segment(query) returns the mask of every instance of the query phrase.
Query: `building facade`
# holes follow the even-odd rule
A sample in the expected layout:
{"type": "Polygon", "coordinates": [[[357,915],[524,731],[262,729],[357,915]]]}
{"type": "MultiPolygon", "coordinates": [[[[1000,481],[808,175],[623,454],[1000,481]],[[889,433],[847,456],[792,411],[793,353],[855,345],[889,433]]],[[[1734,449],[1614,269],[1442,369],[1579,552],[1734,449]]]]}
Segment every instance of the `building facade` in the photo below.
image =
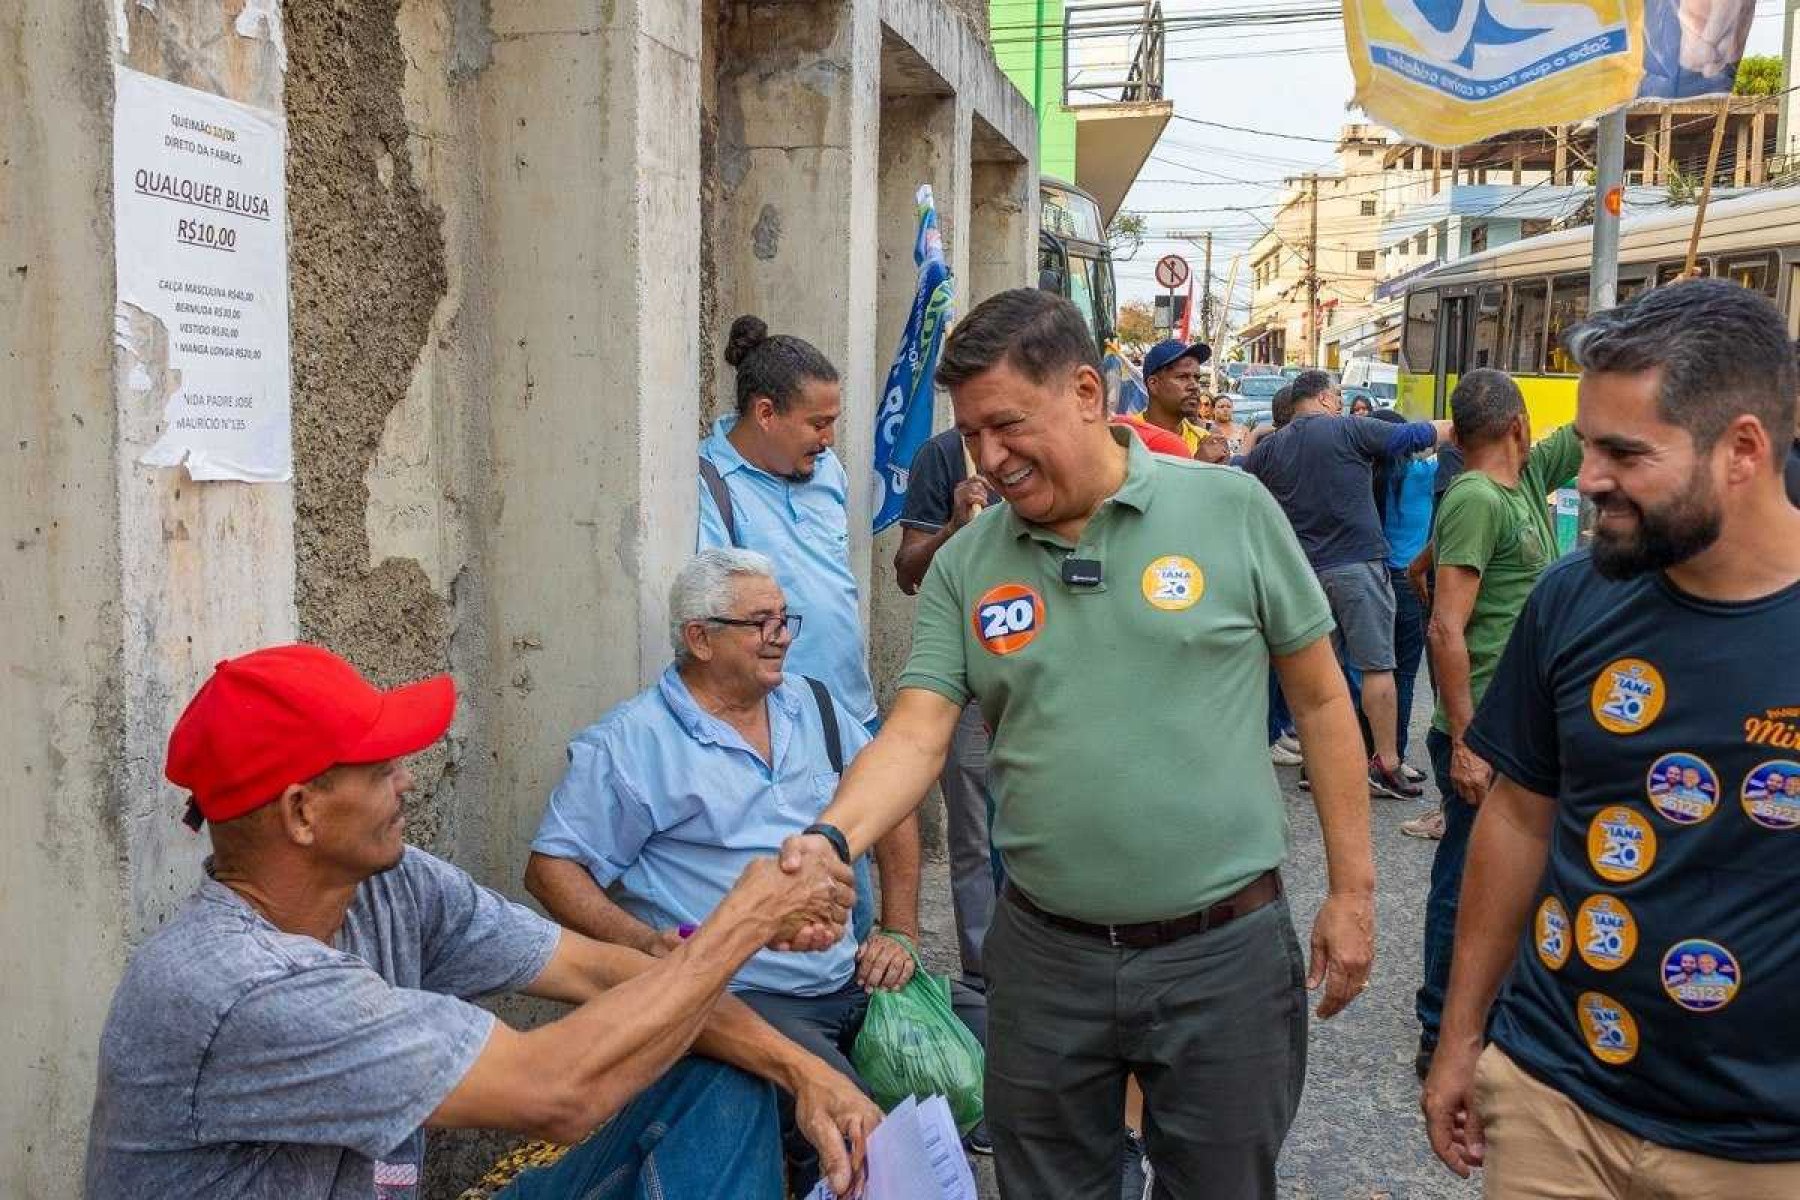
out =
{"type": "Polygon", "coordinates": [[[1344,125],[1336,148],[1337,170],[1290,179],[1264,234],[1254,243],[1248,257],[1251,274],[1251,309],[1249,321],[1236,336],[1241,355],[1252,362],[1336,367],[1342,354],[1340,333],[1365,319],[1377,276],[1376,251],[1380,228],[1380,196],[1391,133],[1373,124],[1344,125]]]}

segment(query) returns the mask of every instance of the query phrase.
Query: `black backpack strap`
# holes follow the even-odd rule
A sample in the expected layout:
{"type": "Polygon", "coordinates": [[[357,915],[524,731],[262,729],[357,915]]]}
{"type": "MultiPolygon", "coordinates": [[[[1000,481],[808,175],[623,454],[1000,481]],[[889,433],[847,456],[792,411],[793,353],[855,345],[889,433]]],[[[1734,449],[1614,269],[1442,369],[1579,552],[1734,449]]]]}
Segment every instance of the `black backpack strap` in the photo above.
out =
{"type": "Polygon", "coordinates": [[[712,498],[719,513],[731,547],[742,548],[738,533],[734,507],[728,487],[715,464],[702,454],[698,459],[700,477],[712,498]]]}
{"type": "Polygon", "coordinates": [[[844,768],[842,740],[835,708],[829,691],[824,682],[806,675],[805,680],[812,692],[820,715],[828,758],[833,770],[841,775],[844,768]]]}

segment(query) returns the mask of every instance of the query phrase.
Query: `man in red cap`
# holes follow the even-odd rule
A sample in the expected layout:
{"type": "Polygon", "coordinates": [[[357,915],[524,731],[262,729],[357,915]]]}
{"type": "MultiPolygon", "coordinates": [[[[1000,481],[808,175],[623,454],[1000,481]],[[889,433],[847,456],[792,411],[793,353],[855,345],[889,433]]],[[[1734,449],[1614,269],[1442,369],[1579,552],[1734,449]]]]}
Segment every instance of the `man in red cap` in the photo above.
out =
{"type": "Polygon", "coordinates": [[[87,1160],[89,1198],[165,1196],[306,1200],[411,1200],[420,1190],[425,1126],[499,1128],[578,1146],[553,1165],[525,1172],[501,1194],[509,1200],[571,1195],[779,1198],[783,1194],[773,1082],[794,1092],[800,1121],[835,1189],[850,1190],[878,1111],[849,1081],[722,993],[734,973],[760,947],[844,923],[853,900],[848,869],[791,876],[769,859],[755,862],[696,933],[662,960],[567,932],[403,841],[403,798],[415,782],[401,759],[440,738],[453,716],[453,684],[441,676],[382,693],[331,652],[301,645],[270,648],[221,663],[181,716],[170,738],[167,777],[191,792],[190,824],[209,824],[214,852],[199,890],[131,958],[105,1026],[87,1160]],[[567,1016],[528,1032],[511,1029],[469,999],[514,991],[577,1005],[567,1016]]]}

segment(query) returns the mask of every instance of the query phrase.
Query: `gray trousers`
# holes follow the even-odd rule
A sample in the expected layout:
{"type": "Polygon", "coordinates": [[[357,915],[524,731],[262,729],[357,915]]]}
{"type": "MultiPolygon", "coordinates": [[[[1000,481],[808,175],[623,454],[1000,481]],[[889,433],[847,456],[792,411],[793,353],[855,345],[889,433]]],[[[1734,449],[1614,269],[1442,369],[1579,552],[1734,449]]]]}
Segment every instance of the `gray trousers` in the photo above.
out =
{"type": "Polygon", "coordinates": [[[990,740],[979,707],[972,703],[962,710],[939,781],[946,807],[946,829],[954,915],[964,980],[979,988],[984,978],[983,945],[995,911],[996,889],[994,866],[990,846],[987,777],[990,740]]]}
{"type": "Polygon", "coordinates": [[[1303,960],[1284,898],[1216,929],[1146,951],[1112,947],[1104,940],[1051,927],[1002,899],[987,941],[990,1031],[985,1098],[1000,1190],[1005,1200],[1114,1200],[1118,1195],[1126,1076],[1135,1073],[1145,1093],[1145,1134],[1157,1200],[1275,1200],[1275,1163],[1300,1099],[1305,1071],[1307,1017],[1303,960]]]}

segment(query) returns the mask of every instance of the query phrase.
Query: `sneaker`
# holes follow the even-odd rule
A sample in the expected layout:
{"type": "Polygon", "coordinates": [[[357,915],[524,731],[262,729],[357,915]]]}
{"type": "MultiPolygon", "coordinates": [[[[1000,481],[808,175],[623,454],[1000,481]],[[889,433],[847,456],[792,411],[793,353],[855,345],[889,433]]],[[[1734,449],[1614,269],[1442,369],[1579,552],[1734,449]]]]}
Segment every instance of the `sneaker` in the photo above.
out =
{"type": "Polygon", "coordinates": [[[1429,840],[1440,840],[1445,834],[1445,818],[1441,808],[1416,818],[1403,822],[1399,827],[1400,832],[1406,836],[1429,840]]]}
{"type": "Polygon", "coordinates": [[[982,1121],[963,1139],[963,1146],[969,1154],[985,1156],[992,1156],[994,1152],[993,1146],[986,1122],[982,1121]]]}
{"type": "Polygon", "coordinates": [[[1426,773],[1418,768],[1403,762],[1400,769],[1401,775],[1408,781],[1414,783],[1423,783],[1427,778],[1426,773]]]}
{"type": "Polygon", "coordinates": [[[1277,740],[1277,744],[1297,755],[1301,753],[1301,744],[1297,736],[1292,733],[1284,733],[1277,740]]]}
{"type": "Polygon", "coordinates": [[[1270,759],[1274,765],[1283,766],[1297,766],[1303,763],[1303,757],[1299,752],[1289,749],[1279,740],[1269,746],[1270,759]]]}
{"type": "Polygon", "coordinates": [[[1405,779],[1398,770],[1391,771],[1381,766],[1377,759],[1370,759],[1368,771],[1369,784],[1372,794],[1397,799],[1418,799],[1424,794],[1420,786],[1405,779]]]}
{"type": "Polygon", "coordinates": [[[1154,1173],[1141,1137],[1137,1132],[1127,1129],[1121,1164],[1121,1200],[1150,1200],[1154,1189],[1154,1173]]]}

